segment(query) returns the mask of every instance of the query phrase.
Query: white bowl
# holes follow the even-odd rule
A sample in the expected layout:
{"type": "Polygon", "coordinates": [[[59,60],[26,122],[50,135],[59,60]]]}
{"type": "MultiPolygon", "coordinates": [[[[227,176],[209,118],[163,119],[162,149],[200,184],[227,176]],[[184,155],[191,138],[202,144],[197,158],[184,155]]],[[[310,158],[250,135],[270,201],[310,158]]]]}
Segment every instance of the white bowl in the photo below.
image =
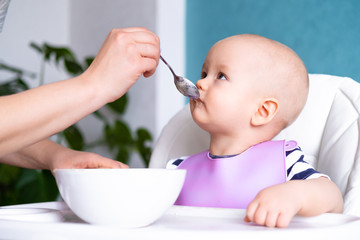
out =
{"type": "Polygon", "coordinates": [[[125,228],[142,227],[150,224],[162,216],[167,209],[175,202],[180,192],[184,182],[186,171],[175,169],[171,170],[167,169],[135,169],[59,169],[55,170],[55,177],[61,195],[64,200],[72,211],[79,217],[85,221],[92,224],[109,225],[114,225],[125,228]]]}

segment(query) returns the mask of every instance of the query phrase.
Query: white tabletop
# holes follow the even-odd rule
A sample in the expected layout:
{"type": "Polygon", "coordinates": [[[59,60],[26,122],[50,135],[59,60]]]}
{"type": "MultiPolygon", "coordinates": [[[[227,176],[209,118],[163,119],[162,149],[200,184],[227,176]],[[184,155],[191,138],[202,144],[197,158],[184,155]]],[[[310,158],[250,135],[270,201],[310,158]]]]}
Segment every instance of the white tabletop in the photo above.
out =
{"type": "Polygon", "coordinates": [[[240,239],[292,239],[360,239],[360,218],[339,214],[325,214],[312,218],[295,217],[287,229],[269,228],[246,223],[242,219],[246,213],[242,210],[187,207],[173,206],[156,222],[146,227],[131,229],[123,229],[115,227],[91,225],[77,218],[63,202],[49,202],[41,203],[9,206],[0,208],[0,239],[104,239],[167,239],[171,240],[182,239],[219,239],[223,240],[240,239]]]}

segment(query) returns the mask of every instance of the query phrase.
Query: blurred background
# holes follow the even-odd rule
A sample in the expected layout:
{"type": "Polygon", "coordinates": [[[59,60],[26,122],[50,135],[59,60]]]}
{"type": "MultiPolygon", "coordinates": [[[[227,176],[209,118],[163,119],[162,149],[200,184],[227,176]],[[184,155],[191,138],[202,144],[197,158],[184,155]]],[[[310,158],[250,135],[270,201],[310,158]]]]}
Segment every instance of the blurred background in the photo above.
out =
{"type": "MultiPolygon", "coordinates": [[[[31,42],[40,45],[45,43],[55,46],[63,46],[71,49],[78,60],[90,56],[95,56],[105,38],[111,29],[138,26],[146,27],[160,36],[162,54],[173,67],[176,72],[195,82],[199,78],[202,64],[210,47],[217,41],[234,34],[249,33],[259,34],[278,41],[292,48],[303,60],[310,73],[319,73],[350,77],[360,82],[360,49],[359,45],[360,33],[360,1],[356,0],[221,0],[101,0],[35,0],[29,1],[11,0],[3,31],[0,35],[0,63],[19,68],[37,75],[42,68],[42,56],[29,46],[31,42]]],[[[152,140],[147,142],[149,148],[153,147],[163,127],[175,113],[187,103],[186,99],[176,91],[171,74],[164,64],[160,63],[156,73],[148,79],[142,78],[129,90],[126,110],[120,117],[133,129],[144,128],[151,134],[152,140]]],[[[96,141],[104,134],[103,122],[92,114],[77,124],[87,142],[96,141]]],[[[48,63],[44,72],[45,84],[72,77],[63,67],[48,63]]],[[[129,165],[133,167],[143,167],[147,165],[138,154],[131,154],[129,165]]],[[[90,150],[111,158],[115,158],[112,151],[100,144],[90,150]]],[[[9,78],[11,74],[7,71],[0,71],[0,82],[9,78]]],[[[29,87],[36,87],[39,83],[36,78],[27,80],[29,87]]],[[[105,109],[102,113],[116,120],[117,115],[105,109]]]]}
{"type": "Polygon", "coordinates": [[[360,81],[360,14],[360,1],[354,0],[262,0],[225,0],[221,1],[190,0],[186,2],[186,74],[192,79],[199,76],[199,72],[207,51],[215,42],[230,35],[242,33],[255,33],[276,40],[292,48],[303,60],[310,73],[320,73],[351,77],[356,81],[360,81]]]}

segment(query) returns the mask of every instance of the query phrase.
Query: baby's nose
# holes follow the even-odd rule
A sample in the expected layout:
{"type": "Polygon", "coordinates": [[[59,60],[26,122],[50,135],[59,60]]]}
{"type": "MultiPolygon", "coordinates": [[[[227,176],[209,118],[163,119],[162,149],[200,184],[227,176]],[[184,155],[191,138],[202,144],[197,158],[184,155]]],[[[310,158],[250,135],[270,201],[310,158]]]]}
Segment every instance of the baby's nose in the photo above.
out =
{"type": "Polygon", "coordinates": [[[206,88],[206,83],[205,79],[199,79],[196,83],[196,87],[200,90],[205,91],[207,87],[206,88]]]}

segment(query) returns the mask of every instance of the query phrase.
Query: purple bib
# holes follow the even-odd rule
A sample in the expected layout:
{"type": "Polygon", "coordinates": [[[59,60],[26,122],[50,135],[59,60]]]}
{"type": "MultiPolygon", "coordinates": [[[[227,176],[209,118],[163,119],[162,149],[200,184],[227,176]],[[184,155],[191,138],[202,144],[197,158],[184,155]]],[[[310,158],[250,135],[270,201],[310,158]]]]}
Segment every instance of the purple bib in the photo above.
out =
{"type": "Polygon", "coordinates": [[[205,207],[237,208],[245,209],[260,191],[270,186],[286,182],[285,151],[296,147],[297,143],[293,141],[288,142],[282,141],[268,141],[253,146],[241,154],[232,157],[213,159],[209,157],[209,151],[190,156],[181,163],[177,169],[187,169],[185,182],[178,198],[174,205],[194,206],[205,207]]]}

